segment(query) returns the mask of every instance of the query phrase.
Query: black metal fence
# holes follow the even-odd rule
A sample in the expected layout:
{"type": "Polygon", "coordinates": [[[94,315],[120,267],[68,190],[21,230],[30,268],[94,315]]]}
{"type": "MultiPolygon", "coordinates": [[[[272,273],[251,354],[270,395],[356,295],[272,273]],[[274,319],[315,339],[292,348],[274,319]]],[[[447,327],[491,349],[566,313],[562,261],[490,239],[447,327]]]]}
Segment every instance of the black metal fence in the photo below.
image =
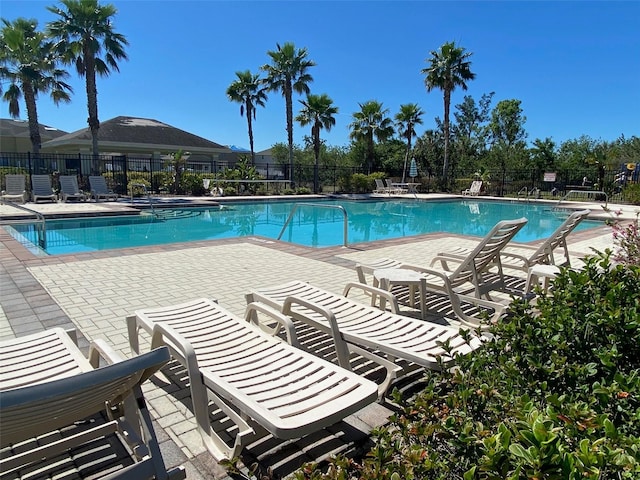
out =
{"type": "MultiPolygon", "coordinates": [[[[50,154],[42,153],[36,157],[30,153],[0,153],[0,177],[7,173],[42,174],[52,175],[54,188],[58,188],[57,175],[77,175],[81,189],[89,190],[88,178],[97,166],[98,172],[107,178],[110,188],[122,195],[131,194],[130,185],[144,183],[150,191],[156,193],[168,192],[175,178],[173,169],[165,159],[125,155],[121,156],[101,155],[95,160],[92,154],[50,154]]],[[[624,186],[640,182],[640,163],[630,169],[623,165],[616,171],[584,167],[578,170],[548,172],[532,169],[502,171],[495,169],[484,172],[482,176],[484,194],[497,196],[516,196],[520,193],[538,191],[545,195],[563,195],[570,190],[600,190],[624,202],[624,186]]],[[[242,177],[234,178],[229,172],[234,166],[222,161],[195,159],[186,161],[183,176],[191,179],[183,193],[198,195],[204,194],[203,178],[215,179],[224,186],[254,193],[270,193],[268,189],[281,190],[291,188],[289,166],[275,163],[259,163],[254,166],[259,176],[270,182],[241,184],[242,177]],[[223,177],[232,181],[225,184],[223,177]]],[[[359,168],[323,165],[318,167],[319,191],[324,192],[364,193],[371,191],[373,180],[359,168]]],[[[305,187],[313,191],[314,165],[295,164],[293,178],[295,188],[305,187]]],[[[475,172],[457,172],[456,179],[448,185],[453,194],[469,187],[472,180],[479,179],[475,172]]],[[[442,185],[438,177],[421,174],[414,180],[420,184],[418,191],[426,193],[440,190],[442,185]]],[[[398,180],[402,178],[402,172],[387,172],[389,177],[398,180]]]]}

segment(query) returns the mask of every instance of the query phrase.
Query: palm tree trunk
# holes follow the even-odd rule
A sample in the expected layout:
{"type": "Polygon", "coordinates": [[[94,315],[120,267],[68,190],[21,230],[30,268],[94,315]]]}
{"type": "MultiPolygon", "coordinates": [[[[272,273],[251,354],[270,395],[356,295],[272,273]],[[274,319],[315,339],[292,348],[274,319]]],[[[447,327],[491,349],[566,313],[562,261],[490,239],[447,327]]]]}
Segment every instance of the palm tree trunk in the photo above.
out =
{"type": "MultiPolygon", "coordinates": [[[[408,133],[407,140],[407,147],[405,155],[403,171],[402,178],[402,183],[405,183],[405,176],[407,167],[408,159],[410,153],[411,147],[411,143],[412,137],[411,133],[408,133]]],[[[411,127],[413,126],[409,125],[409,129],[413,128],[411,127]]]]}
{"type": "Polygon", "coordinates": [[[374,149],[374,144],[373,131],[369,131],[367,138],[367,174],[371,174],[373,165],[374,149]]]}
{"type": "Polygon", "coordinates": [[[449,156],[449,148],[450,126],[449,122],[450,108],[450,104],[451,90],[446,89],[444,93],[444,151],[443,174],[443,183],[447,189],[449,184],[448,178],[449,156]]]}
{"type": "Polygon", "coordinates": [[[29,127],[30,138],[32,145],[32,149],[35,159],[39,158],[41,142],[41,139],[39,131],[39,126],[36,103],[35,97],[35,93],[31,84],[23,83],[23,90],[27,111],[27,115],[29,127]]]}
{"type": "Polygon", "coordinates": [[[315,124],[312,129],[312,134],[314,146],[315,165],[314,166],[314,194],[319,194],[319,171],[318,173],[319,165],[320,143],[320,126],[317,124],[315,124]]]}
{"type": "Polygon", "coordinates": [[[287,124],[288,147],[289,161],[289,169],[290,167],[289,177],[291,188],[295,188],[294,173],[293,141],[293,120],[292,97],[292,88],[290,80],[285,87],[286,114],[287,124]]]}
{"type": "Polygon", "coordinates": [[[100,173],[98,157],[99,159],[98,134],[100,123],[98,117],[96,77],[95,64],[93,57],[85,51],[85,60],[87,63],[85,67],[86,85],[88,116],[88,123],[92,138],[92,157],[91,166],[92,174],[96,175],[100,173]]]}
{"type": "Polygon", "coordinates": [[[252,121],[253,109],[249,101],[246,105],[246,110],[248,126],[248,133],[250,145],[251,157],[252,165],[255,165],[254,138],[253,140],[252,121]]]}

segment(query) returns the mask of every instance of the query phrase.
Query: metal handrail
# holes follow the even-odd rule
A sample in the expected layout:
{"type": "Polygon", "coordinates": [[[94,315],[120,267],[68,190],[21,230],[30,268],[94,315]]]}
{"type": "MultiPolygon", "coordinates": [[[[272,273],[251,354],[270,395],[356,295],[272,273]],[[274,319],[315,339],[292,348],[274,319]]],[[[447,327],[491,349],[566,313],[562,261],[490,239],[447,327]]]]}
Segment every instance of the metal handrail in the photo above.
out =
{"type": "Polygon", "coordinates": [[[134,203],[133,196],[133,187],[142,187],[145,194],[149,203],[151,211],[154,216],[156,216],[156,213],[149,193],[145,184],[141,183],[130,183],[131,199],[131,203],[133,204],[134,203]]]}
{"type": "Polygon", "coordinates": [[[314,203],[300,203],[295,205],[294,205],[277,239],[280,240],[286,229],[286,228],[291,221],[296,210],[301,206],[309,206],[323,208],[331,208],[340,210],[343,214],[344,219],[343,224],[343,245],[345,248],[348,244],[348,216],[347,212],[344,207],[337,205],[329,205],[314,203]]]}
{"type": "Polygon", "coordinates": [[[605,208],[608,204],[608,197],[607,193],[603,191],[591,190],[569,190],[561,199],[560,198],[556,207],[560,205],[561,202],[565,200],[569,197],[575,194],[580,194],[580,195],[589,197],[597,195],[604,195],[605,201],[605,208]]]}
{"type": "MultiPolygon", "coordinates": [[[[36,216],[38,223],[40,227],[37,231],[38,241],[38,245],[44,250],[46,250],[46,220],[43,214],[35,210],[30,209],[23,205],[20,205],[5,199],[0,198],[0,203],[11,206],[11,207],[28,212],[36,216]]],[[[21,221],[13,221],[10,223],[18,223],[21,221]]]]}

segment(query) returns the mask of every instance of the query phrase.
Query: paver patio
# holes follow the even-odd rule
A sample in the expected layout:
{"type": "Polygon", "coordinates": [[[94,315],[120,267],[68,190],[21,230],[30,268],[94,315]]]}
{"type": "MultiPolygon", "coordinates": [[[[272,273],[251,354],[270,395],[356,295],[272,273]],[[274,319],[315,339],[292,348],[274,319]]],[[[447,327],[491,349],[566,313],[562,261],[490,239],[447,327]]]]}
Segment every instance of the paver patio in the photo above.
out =
{"type": "MultiPolygon", "coordinates": [[[[51,257],[36,257],[14,240],[4,229],[0,229],[0,338],[18,336],[53,326],[74,327],[81,333],[82,346],[92,339],[102,338],[126,356],[130,356],[125,320],[135,309],[173,304],[201,296],[214,298],[236,315],[243,316],[245,307],[244,294],[254,288],[296,280],[307,281],[322,288],[339,293],[347,282],[356,280],[354,264],[388,256],[409,263],[427,264],[436,253],[453,245],[473,246],[474,238],[440,234],[343,247],[312,249],[256,237],[214,241],[51,257]]],[[[301,440],[283,443],[270,439],[258,441],[242,454],[245,465],[254,461],[280,475],[291,474],[302,462],[322,459],[335,452],[352,452],[366,444],[367,436],[372,427],[383,424],[391,412],[387,405],[374,404],[331,429],[301,440]]],[[[169,466],[184,464],[189,478],[226,478],[227,472],[211,459],[201,442],[184,392],[175,393],[177,386],[170,387],[160,378],[147,382],[145,394],[156,423],[165,461],[169,466]]],[[[576,258],[592,253],[591,248],[604,249],[612,246],[610,227],[572,233],[569,238],[570,253],[576,258]]],[[[113,204],[79,204],[83,211],[119,208],[113,204]]],[[[68,208],[62,204],[37,206],[50,210],[68,208]]],[[[628,218],[633,217],[633,207],[623,206],[628,218]]],[[[7,213],[7,207],[0,204],[0,216],[7,213]]]]}

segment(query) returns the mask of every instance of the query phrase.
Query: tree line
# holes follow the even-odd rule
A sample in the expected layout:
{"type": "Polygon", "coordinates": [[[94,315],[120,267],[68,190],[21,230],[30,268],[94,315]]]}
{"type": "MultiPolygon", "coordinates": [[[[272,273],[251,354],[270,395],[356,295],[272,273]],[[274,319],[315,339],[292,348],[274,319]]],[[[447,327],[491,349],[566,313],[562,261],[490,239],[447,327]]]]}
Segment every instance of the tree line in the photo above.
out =
{"type": "MultiPolygon", "coordinates": [[[[443,96],[443,118],[435,117],[436,128],[427,130],[419,137],[415,128],[423,123],[425,113],[417,103],[403,103],[395,114],[375,99],[359,103],[359,111],[353,112],[349,127],[351,144],[340,147],[327,145],[321,138],[322,129],[328,131],[334,126],[339,109],[327,93],[317,94],[311,92],[313,62],[306,48],[298,48],[290,41],[266,52],[269,62],[258,67],[259,73],[239,70],[225,92],[228,100],[240,103],[240,115],[246,117],[251,160],[255,161],[253,125],[259,107],[265,107],[270,92],[281,93],[285,100],[287,141],[285,149],[280,142],[275,142],[271,153],[277,161],[286,166],[293,184],[296,164],[314,164],[314,191],[319,192],[318,167],[335,165],[359,167],[369,173],[379,171],[401,172],[403,181],[410,158],[414,158],[421,173],[438,178],[440,188],[449,191],[453,178],[472,175],[479,177],[497,169],[504,175],[512,169],[530,169],[539,171],[604,169],[618,171],[621,166],[640,162],[640,139],[621,137],[613,141],[594,140],[586,136],[556,144],[551,138],[536,139],[528,146],[524,112],[519,99],[506,99],[492,105],[494,91],[477,98],[465,96],[461,104],[451,106],[451,94],[458,88],[464,90],[477,75],[472,71],[471,52],[453,42],[447,42],[431,52],[422,71],[426,92],[440,90],[443,96]],[[293,145],[294,122],[310,129],[310,135],[305,135],[303,146],[293,145]],[[301,95],[299,113],[294,114],[294,95],[301,95]]],[[[38,156],[41,143],[37,110],[38,95],[48,95],[57,104],[71,101],[72,87],[65,81],[70,75],[65,66],[75,66],[77,74],[85,79],[89,127],[92,137],[93,169],[97,170],[99,118],[96,78],[120,71],[117,63],[126,59],[127,38],[114,30],[112,18],[118,13],[112,4],[101,5],[97,0],[62,0],[59,7],[46,7],[57,16],[40,31],[36,20],[21,18],[11,21],[3,18],[0,36],[0,93],[9,106],[9,113],[14,118],[20,117],[20,101],[24,99],[33,153],[38,156]]]]}

